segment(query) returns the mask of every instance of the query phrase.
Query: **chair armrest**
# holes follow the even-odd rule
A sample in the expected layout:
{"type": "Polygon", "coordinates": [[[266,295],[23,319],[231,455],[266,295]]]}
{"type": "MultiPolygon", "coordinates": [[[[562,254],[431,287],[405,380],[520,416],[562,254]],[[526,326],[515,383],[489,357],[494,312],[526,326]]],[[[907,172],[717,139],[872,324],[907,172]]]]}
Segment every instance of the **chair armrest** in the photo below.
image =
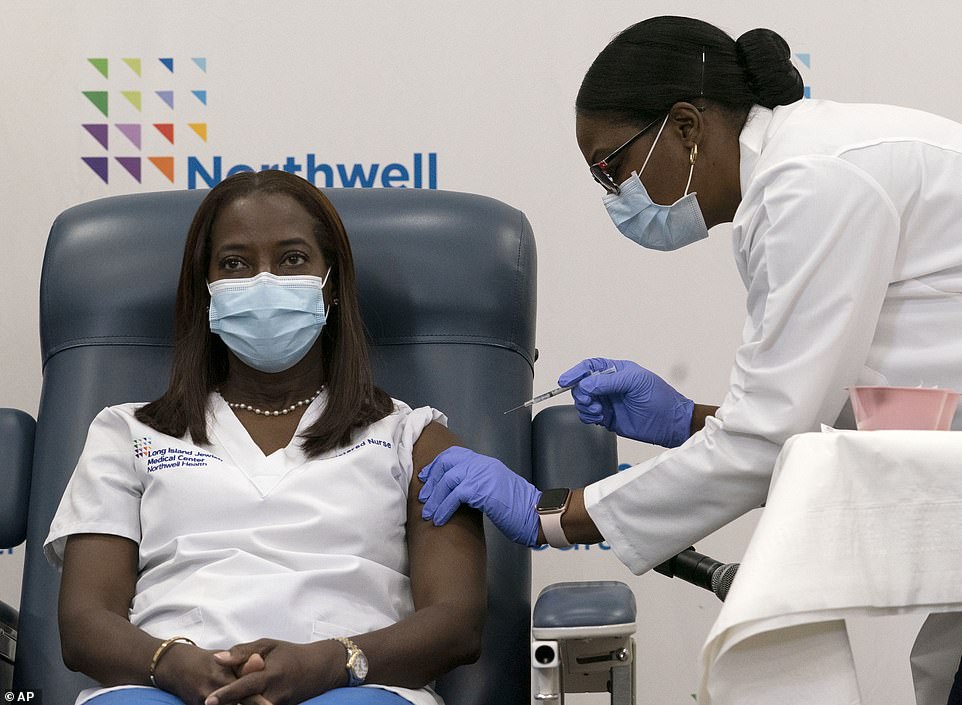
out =
{"type": "Polygon", "coordinates": [[[27,512],[30,489],[35,430],[36,424],[33,418],[22,411],[6,408],[0,408],[0,548],[9,548],[20,544],[26,539],[27,512]]]}
{"type": "MultiPolygon", "coordinates": [[[[19,613],[16,609],[0,600],[0,631],[6,630],[8,632],[12,631],[15,635],[18,627],[19,613]]],[[[1,654],[3,649],[0,649],[1,654]]]]}
{"type": "Polygon", "coordinates": [[[634,641],[636,605],[633,593],[624,583],[613,581],[555,583],[542,590],[536,602],[532,618],[532,682],[535,701],[563,701],[562,692],[609,692],[611,705],[628,705],[634,702],[634,641]]]}
{"type": "Polygon", "coordinates": [[[537,598],[532,617],[532,634],[535,639],[554,640],[628,636],[634,633],[636,628],[636,604],[634,595],[628,586],[618,581],[591,581],[587,582],[569,582],[552,584],[543,589],[537,598]]]}
{"type": "MultiPolygon", "coordinates": [[[[0,602],[0,671],[5,663],[10,664],[16,660],[17,654],[17,628],[19,621],[20,613],[12,607],[4,602],[0,602]]],[[[0,673],[0,689],[4,688],[2,672],[0,673]]]]}
{"type": "Polygon", "coordinates": [[[543,489],[559,487],[582,487],[617,472],[618,460],[616,435],[597,425],[588,425],[581,422],[576,409],[573,405],[559,405],[546,408],[536,415],[532,424],[532,463],[534,484],[543,489]]]}

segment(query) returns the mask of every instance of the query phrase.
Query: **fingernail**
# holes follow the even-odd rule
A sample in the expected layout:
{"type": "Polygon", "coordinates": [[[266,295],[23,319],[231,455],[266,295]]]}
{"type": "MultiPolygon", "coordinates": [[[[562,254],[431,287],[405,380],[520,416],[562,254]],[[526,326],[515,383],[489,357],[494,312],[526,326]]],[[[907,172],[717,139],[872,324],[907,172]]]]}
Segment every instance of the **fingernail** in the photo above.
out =
{"type": "Polygon", "coordinates": [[[219,701],[217,697],[214,696],[210,696],[204,701],[204,705],[219,705],[219,701]]]}
{"type": "Polygon", "coordinates": [[[214,657],[220,659],[225,660],[230,658],[230,652],[226,651],[222,651],[214,654],[214,657]]]}

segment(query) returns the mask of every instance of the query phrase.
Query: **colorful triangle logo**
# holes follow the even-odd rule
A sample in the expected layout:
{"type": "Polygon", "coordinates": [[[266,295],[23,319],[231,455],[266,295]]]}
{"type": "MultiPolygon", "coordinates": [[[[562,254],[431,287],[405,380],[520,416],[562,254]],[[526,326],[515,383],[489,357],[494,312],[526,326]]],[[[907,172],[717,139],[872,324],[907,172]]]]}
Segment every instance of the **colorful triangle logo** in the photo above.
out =
{"type": "Polygon", "coordinates": [[[148,157],[149,161],[172,183],[174,182],[174,157],[170,156],[163,156],[161,157],[148,157]]]}
{"type": "Polygon", "coordinates": [[[207,123],[188,123],[188,125],[205,143],[207,140],[207,123]]]}
{"type": "Polygon", "coordinates": [[[141,159],[138,157],[115,157],[116,161],[121,164],[128,173],[139,183],[141,183],[141,159]]]}
{"type": "Polygon", "coordinates": [[[90,167],[98,177],[100,177],[104,183],[108,183],[108,157],[82,157],[82,161],[90,167]]]}
{"type": "Polygon", "coordinates": [[[207,61],[206,57],[196,57],[191,59],[205,74],[207,71],[207,61]]]}
{"type": "Polygon", "coordinates": [[[140,149],[142,144],[141,137],[141,124],[137,123],[117,123],[115,125],[120,132],[138,149],[140,149]]]}
{"type": "Polygon", "coordinates": [[[83,91],[83,95],[106,117],[108,116],[108,93],[105,91],[83,91]]]}
{"type": "Polygon", "coordinates": [[[174,125],[169,123],[164,123],[162,124],[154,124],[154,127],[172,144],[174,144],[174,125]]]}
{"type": "Polygon", "coordinates": [[[109,78],[109,62],[107,58],[88,58],[88,62],[100,73],[106,78],[109,78]]]}
{"type": "Polygon", "coordinates": [[[165,90],[161,91],[156,91],[156,95],[166,104],[172,109],[174,108],[174,92],[170,90],[165,90]]]}
{"type": "Polygon", "coordinates": [[[83,124],[82,126],[90,135],[94,137],[97,141],[105,150],[109,148],[108,124],[83,124]]]}
{"type": "Polygon", "coordinates": [[[123,58],[122,60],[138,77],[142,77],[142,64],[140,58],[123,58]]]}
{"type": "Polygon", "coordinates": [[[142,96],[141,91],[121,91],[121,93],[138,111],[142,111],[142,96]]]}
{"type": "Polygon", "coordinates": [[[174,71],[174,58],[159,58],[159,60],[172,74],[174,71]]]}
{"type": "Polygon", "coordinates": [[[192,93],[202,104],[207,105],[207,90],[193,90],[192,93]]]}

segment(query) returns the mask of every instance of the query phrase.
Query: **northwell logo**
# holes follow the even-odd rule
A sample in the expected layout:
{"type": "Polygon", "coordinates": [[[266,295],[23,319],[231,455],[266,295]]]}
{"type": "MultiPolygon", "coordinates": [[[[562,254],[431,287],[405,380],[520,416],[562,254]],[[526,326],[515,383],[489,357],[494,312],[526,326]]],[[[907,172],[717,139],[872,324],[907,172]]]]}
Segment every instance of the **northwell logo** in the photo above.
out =
{"type": "Polygon", "coordinates": [[[308,153],[300,160],[293,156],[287,156],[283,162],[255,166],[241,163],[225,168],[222,156],[215,156],[205,165],[200,158],[192,156],[187,157],[187,188],[212,187],[225,177],[244,171],[278,169],[291,173],[299,174],[315,185],[323,187],[369,188],[377,186],[390,188],[405,187],[437,189],[437,154],[432,152],[427,154],[413,153],[410,164],[397,162],[385,164],[375,163],[333,164],[318,162],[315,154],[308,153]]]}
{"type": "Polygon", "coordinates": [[[143,184],[146,162],[170,183],[175,183],[175,157],[172,152],[185,129],[189,138],[206,144],[208,137],[206,110],[208,99],[206,85],[207,57],[190,57],[188,69],[182,69],[183,62],[172,57],[159,57],[154,60],[130,57],[113,60],[104,56],[86,59],[92,69],[90,90],[82,90],[91,117],[80,125],[92,139],[85,151],[97,145],[102,149],[80,158],[103,183],[110,183],[111,172],[118,173],[115,166],[121,167],[120,175],[143,184]],[[191,87],[175,91],[173,85],[186,83],[191,87]],[[187,70],[186,78],[177,74],[187,70]]]}
{"type": "Polygon", "coordinates": [[[88,116],[81,120],[81,125],[86,134],[81,160],[104,184],[131,182],[150,184],[150,179],[191,189],[212,187],[228,176],[239,172],[278,169],[300,175],[319,187],[372,188],[370,187],[438,189],[438,155],[434,152],[415,152],[397,161],[357,163],[328,163],[313,153],[286,156],[271,162],[241,160],[209,153],[209,140],[214,134],[208,123],[207,57],[159,57],[155,59],[94,57],[85,59],[91,83],[81,91],[88,116]]]}

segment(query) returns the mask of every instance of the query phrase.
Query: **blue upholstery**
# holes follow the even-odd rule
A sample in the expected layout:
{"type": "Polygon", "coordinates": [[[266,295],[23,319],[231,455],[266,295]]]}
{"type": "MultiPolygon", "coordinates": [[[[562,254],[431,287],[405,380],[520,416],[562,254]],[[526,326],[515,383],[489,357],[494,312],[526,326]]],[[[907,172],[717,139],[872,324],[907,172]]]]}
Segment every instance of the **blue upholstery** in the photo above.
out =
{"type": "Polygon", "coordinates": [[[618,461],[616,435],[599,426],[583,424],[580,420],[576,408],[570,404],[547,407],[535,416],[532,426],[532,444],[535,484],[542,489],[565,487],[581,487],[606,477],[617,471],[618,461]]]}
{"type": "MultiPolygon", "coordinates": [[[[537,486],[545,489],[556,487],[580,487],[603,478],[617,471],[618,460],[615,435],[599,426],[587,426],[581,422],[573,404],[547,407],[534,418],[532,436],[534,473],[537,486]]],[[[636,606],[632,591],[625,584],[615,581],[560,583],[550,585],[540,592],[534,608],[532,624],[535,628],[563,628],[627,624],[635,622],[636,606]]]]}
{"type": "Polygon", "coordinates": [[[21,411],[12,409],[0,408],[0,489],[0,546],[11,547],[18,545],[25,540],[27,523],[27,502],[30,490],[30,474],[22,471],[22,468],[29,467],[32,460],[34,446],[35,422],[33,418],[21,411]]]}
{"type": "Polygon", "coordinates": [[[636,605],[633,593],[626,584],[616,581],[590,581],[557,583],[544,588],[537,599],[531,623],[536,628],[563,628],[613,625],[634,623],[636,618],[636,605]]]}
{"type": "MultiPolygon", "coordinates": [[[[499,457],[520,474],[531,477],[531,421],[524,413],[503,416],[501,412],[531,397],[534,355],[536,255],[530,226],[522,213],[492,199],[464,194],[414,190],[327,190],[344,221],[355,253],[362,308],[370,332],[376,380],[388,393],[413,405],[431,404],[449,414],[451,429],[473,448],[499,457]]],[[[171,345],[173,299],[185,233],[203,192],[176,191],[106,198],[67,210],[53,225],[44,261],[41,286],[41,333],[44,370],[29,501],[26,561],[20,613],[20,633],[14,683],[19,688],[43,688],[46,702],[68,705],[76,692],[90,681],[66,670],[61,661],[56,611],[59,576],[45,561],[40,550],[61,495],[81,449],[89,422],[104,405],[156,398],[166,386],[171,345]]],[[[489,607],[482,660],[457,670],[438,683],[449,705],[510,705],[528,702],[529,666],[528,658],[530,569],[528,550],[510,543],[488,525],[489,607]]]]}

